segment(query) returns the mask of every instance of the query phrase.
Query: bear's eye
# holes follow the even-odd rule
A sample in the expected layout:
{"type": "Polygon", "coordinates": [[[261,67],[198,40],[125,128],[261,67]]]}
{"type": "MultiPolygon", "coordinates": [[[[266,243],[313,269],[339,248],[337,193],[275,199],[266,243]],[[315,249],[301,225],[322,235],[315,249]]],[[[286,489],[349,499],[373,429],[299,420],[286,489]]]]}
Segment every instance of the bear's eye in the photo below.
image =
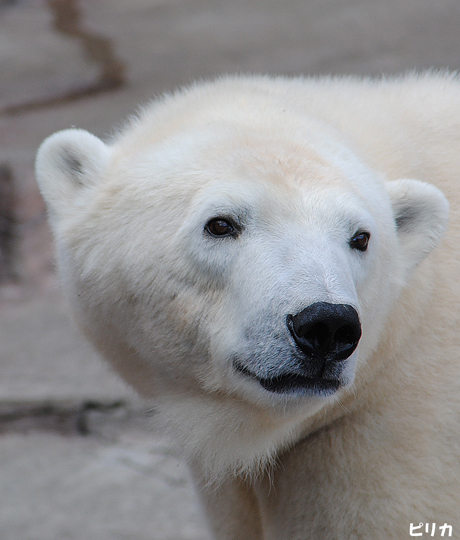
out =
{"type": "Polygon", "coordinates": [[[352,238],[350,241],[350,247],[359,251],[363,252],[367,250],[370,238],[370,233],[365,231],[358,231],[352,238]]]}
{"type": "Polygon", "coordinates": [[[234,223],[230,220],[226,218],[218,217],[212,219],[208,221],[205,227],[205,231],[211,235],[215,237],[222,237],[235,236],[237,233],[237,229],[234,223]]]}

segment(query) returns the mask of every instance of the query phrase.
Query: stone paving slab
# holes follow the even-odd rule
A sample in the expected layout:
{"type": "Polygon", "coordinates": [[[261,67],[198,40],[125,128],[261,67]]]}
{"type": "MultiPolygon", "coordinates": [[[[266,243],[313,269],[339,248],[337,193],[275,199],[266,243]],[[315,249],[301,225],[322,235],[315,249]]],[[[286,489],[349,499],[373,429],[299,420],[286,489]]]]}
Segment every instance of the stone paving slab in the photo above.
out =
{"type": "Polygon", "coordinates": [[[0,401],[31,402],[81,402],[97,399],[102,402],[108,402],[120,399],[133,399],[134,395],[110,369],[85,341],[75,324],[70,318],[67,306],[60,294],[50,294],[22,303],[16,303],[8,309],[0,310],[0,360],[1,364],[0,391],[0,401]]]}
{"type": "Polygon", "coordinates": [[[141,433],[133,433],[116,442],[103,441],[90,437],[66,437],[41,433],[4,435],[0,440],[0,539],[9,540],[209,540],[185,466],[171,455],[162,444],[153,442],[141,433]]]}

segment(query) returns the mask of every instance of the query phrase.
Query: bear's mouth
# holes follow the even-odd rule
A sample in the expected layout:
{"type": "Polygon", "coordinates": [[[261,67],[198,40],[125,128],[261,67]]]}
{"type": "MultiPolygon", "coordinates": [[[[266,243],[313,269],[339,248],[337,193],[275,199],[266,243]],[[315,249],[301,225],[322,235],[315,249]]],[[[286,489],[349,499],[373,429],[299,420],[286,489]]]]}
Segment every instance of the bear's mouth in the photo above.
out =
{"type": "Polygon", "coordinates": [[[251,378],[259,383],[267,391],[279,394],[301,394],[311,396],[325,396],[334,394],[341,387],[341,382],[337,379],[326,379],[318,377],[310,377],[295,373],[283,373],[270,378],[261,377],[235,361],[234,365],[235,369],[244,375],[251,378]]]}

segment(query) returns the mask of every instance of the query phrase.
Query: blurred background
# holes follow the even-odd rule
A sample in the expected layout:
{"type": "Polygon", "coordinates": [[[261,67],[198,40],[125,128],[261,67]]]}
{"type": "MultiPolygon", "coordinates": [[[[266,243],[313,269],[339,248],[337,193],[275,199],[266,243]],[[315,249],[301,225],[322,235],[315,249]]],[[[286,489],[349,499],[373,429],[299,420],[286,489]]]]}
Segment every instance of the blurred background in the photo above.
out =
{"type": "Polygon", "coordinates": [[[120,382],[82,339],[69,317],[54,271],[51,238],[33,172],[35,151],[42,140],[54,131],[72,126],[84,128],[104,138],[142,103],[163,92],[198,79],[238,72],[293,75],[352,74],[376,76],[431,68],[456,70],[460,68],[460,0],[23,0],[0,0],[0,539],[6,540],[204,540],[208,538],[186,470],[166,444],[150,431],[145,406],[120,382]]]}

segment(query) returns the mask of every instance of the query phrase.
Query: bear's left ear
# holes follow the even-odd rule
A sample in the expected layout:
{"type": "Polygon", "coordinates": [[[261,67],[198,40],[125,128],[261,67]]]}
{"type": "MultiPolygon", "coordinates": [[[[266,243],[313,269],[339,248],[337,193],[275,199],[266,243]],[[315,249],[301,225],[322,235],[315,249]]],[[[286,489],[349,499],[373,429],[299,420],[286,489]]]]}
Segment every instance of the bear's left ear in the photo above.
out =
{"type": "Polygon", "coordinates": [[[449,207],[447,199],[439,189],[430,184],[416,180],[402,179],[402,180],[386,182],[385,186],[390,197],[395,221],[400,242],[402,259],[405,264],[406,275],[418,265],[440,242],[447,227],[449,207]]]}
{"type": "Polygon", "coordinates": [[[78,129],[68,129],[56,133],[45,139],[38,151],[35,168],[37,181],[48,208],[50,217],[53,222],[66,214],[75,197],[85,188],[96,183],[106,169],[112,149],[97,137],[84,130],[78,129]]]}

